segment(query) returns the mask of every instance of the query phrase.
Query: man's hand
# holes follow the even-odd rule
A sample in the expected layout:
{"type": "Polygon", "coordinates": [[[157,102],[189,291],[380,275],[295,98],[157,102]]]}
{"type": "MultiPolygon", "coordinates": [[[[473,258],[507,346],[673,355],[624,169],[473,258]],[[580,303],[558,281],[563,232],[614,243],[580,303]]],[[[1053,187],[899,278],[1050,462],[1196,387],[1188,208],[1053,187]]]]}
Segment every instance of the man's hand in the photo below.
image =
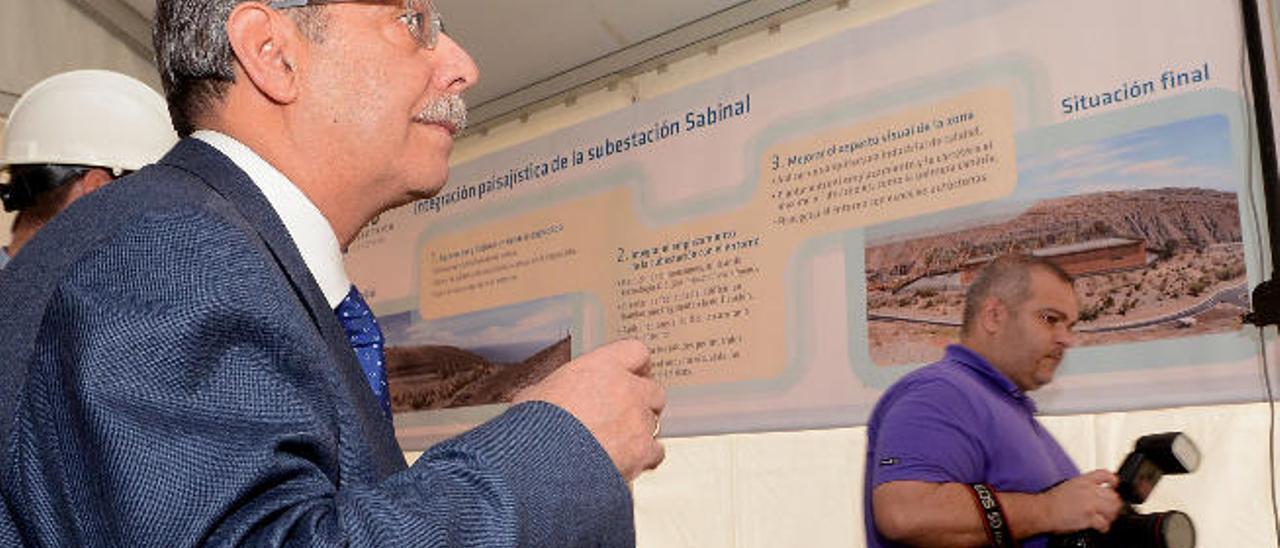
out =
{"type": "Polygon", "coordinates": [[[1106,533],[1124,505],[1115,489],[1118,479],[1114,474],[1106,470],[1095,470],[1066,481],[1044,493],[1047,526],[1050,531],[1056,533],[1068,533],[1091,528],[1106,533]]]}
{"type": "Polygon", "coordinates": [[[655,439],[659,416],[666,403],[665,390],[649,376],[649,350],[638,341],[620,341],[600,347],[559,368],[542,381],[518,393],[514,399],[515,403],[532,400],[545,401],[565,409],[588,428],[608,454],[625,480],[631,481],[642,472],[656,467],[664,458],[664,447],[655,439]]]}

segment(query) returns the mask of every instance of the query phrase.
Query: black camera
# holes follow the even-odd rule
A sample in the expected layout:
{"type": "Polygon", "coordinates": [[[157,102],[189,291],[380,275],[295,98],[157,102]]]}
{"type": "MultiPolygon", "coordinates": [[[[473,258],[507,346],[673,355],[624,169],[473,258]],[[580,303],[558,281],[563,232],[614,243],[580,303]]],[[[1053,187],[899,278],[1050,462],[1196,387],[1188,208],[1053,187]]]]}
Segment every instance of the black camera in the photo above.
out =
{"type": "Polygon", "coordinates": [[[1196,543],[1195,528],[1188,515],[1178,511],[1171,511],[1145,514],[1137,512],[1132,506],[1145,502],[1155,485],[1165,475],[1195,472],[1200,460],[1200,453],[1189,437],[1179,431],[1144,436],[1137,440],[1134,450],[1126,457],[1118,472],[1119,483],[1115,488],[1126,504],[1107,534],[1089,530],[1055,537],[1050,543],[1050,548],[1193,548],[1196,543]]]}

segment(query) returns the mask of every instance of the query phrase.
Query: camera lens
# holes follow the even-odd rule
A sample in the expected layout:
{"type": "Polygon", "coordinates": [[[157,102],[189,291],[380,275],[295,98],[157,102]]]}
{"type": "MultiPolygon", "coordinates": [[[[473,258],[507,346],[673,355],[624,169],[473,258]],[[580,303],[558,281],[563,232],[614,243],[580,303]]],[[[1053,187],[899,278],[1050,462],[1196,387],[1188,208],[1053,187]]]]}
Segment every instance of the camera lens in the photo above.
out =
{"type": "Polygon", "coordinates": [[[1194,527],[1191,520],[1186,514],[1176,511],[1163,512],[1146,514],[1134,513],[1122,515],[1112,524],[1112,529],[1106,536],[1108,546],[1131,548],[1194,548],[1196,540],[1194,527]]]}
{"type": "Polygon", "coordinates": [[[1176,511],[1171,511],[1160,514],[1161,518],[1159,528],[1164,541],[1163,545],[1168,548],[1194,548],[1196,541],[1195,527],[1189,517],[1184,513],[1176,511]]]}

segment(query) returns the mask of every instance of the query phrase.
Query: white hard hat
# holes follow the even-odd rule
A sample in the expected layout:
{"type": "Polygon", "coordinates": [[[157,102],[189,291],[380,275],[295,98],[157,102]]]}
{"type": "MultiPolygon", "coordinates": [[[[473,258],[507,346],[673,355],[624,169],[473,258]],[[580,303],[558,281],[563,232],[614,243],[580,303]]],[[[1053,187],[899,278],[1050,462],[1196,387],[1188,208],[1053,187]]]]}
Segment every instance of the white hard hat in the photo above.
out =
{"type": "Polygon", "coordinates": [[[0,169],[19,164],[50,164],[81,165],[111,168],[116,171],[132,171],[159,160],[177,141],[164,99],[150,87],[129,76],[105,70],[77,70],[56,75],[37,83],[19,98],[9,117],[0,160],[0,169]]]}

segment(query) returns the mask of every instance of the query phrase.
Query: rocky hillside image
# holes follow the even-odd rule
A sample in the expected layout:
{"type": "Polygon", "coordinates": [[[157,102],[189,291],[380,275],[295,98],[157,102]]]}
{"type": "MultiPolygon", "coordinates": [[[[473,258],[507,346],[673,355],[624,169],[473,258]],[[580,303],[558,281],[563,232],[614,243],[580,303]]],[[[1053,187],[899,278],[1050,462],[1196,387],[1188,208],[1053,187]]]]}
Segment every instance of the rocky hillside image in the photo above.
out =
{"type": "Polygon", "coordinates": [[[386,356],[393,412],[400,412],[491,404],[509,402],[518,391],[541,380],[558,368],[571,360],[572,339],[565,337],[518,363],[493,363],[476,353],[452,346],[432,345],[388,348],[386,356]]]}
{"type": "Polygon", "coordinates": [[[924,235],[901,241],[869,244],[866,253],[868,288],[896,289],[922,276],[956,271],[966,261],[1020,250],[1024,251],[1118,237],[1144,240],[1147,249],[1167,257],[1185,249],[1203,249],[1215,244],[1235,244],[1241,242],[1241,227],[1236,194],[1206,189],[1169,188],[1129,191],[1104,192],[1040,201],[1012,220],[964,229],[944,234],[924,235]]]}
{"type": "Polygon", "coordinates": [[[945,233],[905,235],[870,243],[865,252],[871,358],[879,365],[919,363],[937,358],[943,345],[957,340],[965,290],[974,272],[991,258],[1009,252],[1031,252],[1053,260],[1076,276],[1081,303],[1080,343],[1099,344],[1177,337],[1237,329],[1248,299],[1239,209],[1235,193],[1193,187],[1091,193],[1041,201],[1015,216],[986,224],[974,224],[945,233]]]}

